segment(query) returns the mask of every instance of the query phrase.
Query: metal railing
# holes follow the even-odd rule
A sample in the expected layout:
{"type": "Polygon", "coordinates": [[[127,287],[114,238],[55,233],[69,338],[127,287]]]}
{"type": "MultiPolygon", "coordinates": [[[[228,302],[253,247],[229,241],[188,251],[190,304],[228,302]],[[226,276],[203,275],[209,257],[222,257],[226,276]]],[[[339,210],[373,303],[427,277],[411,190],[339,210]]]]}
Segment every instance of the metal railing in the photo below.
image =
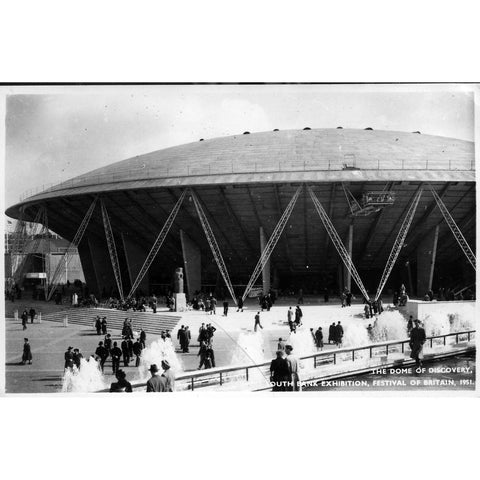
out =
{"type": "MultiPolygon", "coordinates": [[[[225,161],[219,160],[203,166],[194,163],[185,165],[174,161],[168,166],[160,164],[154,168],[134,168],[117,172],[109,172],[77,177],[55,184],[46,184],[24,192],[20,197],[20,202],[31,196],[46,192],[54,186],[56,190],[62,188],[71,188],[109,183],[138,181],[177,177],[192,177],[208,175],[221,175],[245,173],[263,173],[313,171],[333,171],[352,170],[345,167],[346,160],[342,158],[330,159],[309,160],[301,161],[266,161],[258,162],[237,160],[225,161]]],[[[422,161],[406,158],[395,161],[383,159],[360,160],[356,158],[354,170],[408,170],[451,171],[475,171],[475,160],[427,160],[422,161]]]]}
{"type": "MultiPolygon", "coordinates": [[[[177,384],[184,384],[187,390],[193,391],[197,388],[215,385],[221,386],[234,381],[248,381],[254,375],[261,376],[268,379],[270,375],[269,370],[271,361],[258,364],[212,368],[212,369],[183,373],[175,377],[177,384]]],[[[300,357],[300,361],[305,365],[306,361],[313,360],[313,369],[330,365],[337,365],[338,360],[355,362],[361,358],[359,352],[368,352],[368,359],[379,356],[388,356],[394,353],[406,353],[405,346],[409,344],[410,339],[404,339],[366,345],[358,347],[334,349],[300,357]]],[[[447,338],[452,338],[455,345],[464,341],[470,342],[475,336],[475,330],[466,331],[446,334],[427,337],[425,345],[433,349],[434,344],[438,346],[447,346],[447,338]]],[[[134,390],[147,387],[145,382],[132,385],[134,390]]],[[[101,390],[106,393],[109,390],[101,390]]]]}

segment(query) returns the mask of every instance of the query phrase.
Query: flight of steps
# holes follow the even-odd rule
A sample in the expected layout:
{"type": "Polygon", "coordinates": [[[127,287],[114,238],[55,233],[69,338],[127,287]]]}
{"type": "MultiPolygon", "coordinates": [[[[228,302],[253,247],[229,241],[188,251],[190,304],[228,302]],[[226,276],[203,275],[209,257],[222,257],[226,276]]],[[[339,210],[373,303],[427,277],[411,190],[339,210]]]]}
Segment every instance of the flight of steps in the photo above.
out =
{"type": "Polygon", "coordinates": [[[128,312],[110,309],[96,308],[73,308],[66,310],[42,315],[42,320],[61,322],[63,323],[65,316],[68,316],[68,323],[88,326],[94,329],[94,322],[97,316],[106,317],[108,330],[116,329],[121,331],[126,318],[132,319],[133,325],[133,331],[140,331],[142,328],[146,333],[155,334],[159,334],[165,330],[173,330],[181,319],[181,316],[169,314],[138,312],[128,312]]]}

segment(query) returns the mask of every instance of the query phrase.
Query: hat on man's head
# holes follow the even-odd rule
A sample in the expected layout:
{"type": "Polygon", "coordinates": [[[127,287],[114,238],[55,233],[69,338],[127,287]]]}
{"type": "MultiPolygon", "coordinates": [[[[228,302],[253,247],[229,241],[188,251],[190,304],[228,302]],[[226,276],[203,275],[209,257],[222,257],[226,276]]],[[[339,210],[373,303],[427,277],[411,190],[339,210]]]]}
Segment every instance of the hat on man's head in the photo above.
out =
{"type": "Polygon", "coordinates": [[[418,324],[420,324],[421,323],[419,319],[415,319],[414,322],[418,324]]]}
{"type": "Polygon", "coordinates": [[[286,344],[285,349],[292,350],[293,350],[293,347],[291,345],[287,345],[286,344]]]}
{"type": "Polygon", "coordinates": [[[68,349],[69,350],[73,349],[73,347],[69,346],[68,349]]]}
{"type": "Polygon", "coordinates": [[[155,373],[159,371],[159,370],[156,364],[152,364],[149,369],[150,372],[155,373]]]}
{"type": "Polygon", "coordinates": [[[166,360],[162,360],[162,364],[161,362],[162,368],[166,369],[170,368],[170,365],[168,361],[166,360]]]}

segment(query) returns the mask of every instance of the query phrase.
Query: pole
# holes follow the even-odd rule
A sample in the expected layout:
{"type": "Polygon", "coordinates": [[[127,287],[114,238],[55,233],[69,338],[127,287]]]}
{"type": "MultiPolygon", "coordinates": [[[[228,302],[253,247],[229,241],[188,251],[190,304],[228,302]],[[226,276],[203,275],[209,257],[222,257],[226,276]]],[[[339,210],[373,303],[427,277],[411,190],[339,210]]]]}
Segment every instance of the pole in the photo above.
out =
{"type": "Polygon", "coordinates": [[[432,251],[431,260],[431,264],[429,276],[428,288],[429,292],[432,288],[433,282],[433,277],[435,266],[436,257],[438,240],[439,234],[439,225],[437,225],[435,229],[434,240],[432,251]]]}

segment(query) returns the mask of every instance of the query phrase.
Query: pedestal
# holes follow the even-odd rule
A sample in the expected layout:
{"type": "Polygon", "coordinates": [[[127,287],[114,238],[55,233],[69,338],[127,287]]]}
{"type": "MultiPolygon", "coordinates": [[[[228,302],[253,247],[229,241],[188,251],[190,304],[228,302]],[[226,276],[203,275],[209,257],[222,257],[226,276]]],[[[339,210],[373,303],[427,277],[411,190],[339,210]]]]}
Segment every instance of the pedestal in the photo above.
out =
{"type": "Polygon", "coordinates": [[[177,312],[181,312],[186,311],[186,298],[185,293],[176,293],[174,294],[175,306],[175,311],[177,312]]]}

